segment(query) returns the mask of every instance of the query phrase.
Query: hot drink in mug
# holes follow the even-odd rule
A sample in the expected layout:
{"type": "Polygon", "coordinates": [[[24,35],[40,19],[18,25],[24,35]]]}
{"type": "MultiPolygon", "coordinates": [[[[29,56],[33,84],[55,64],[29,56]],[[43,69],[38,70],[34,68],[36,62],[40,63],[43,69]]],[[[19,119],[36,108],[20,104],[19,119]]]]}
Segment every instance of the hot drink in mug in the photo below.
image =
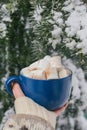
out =
{"type": "Polygon", "coordinates": [[[69,99],[71,91],[72,85],[71,87],[72,76],[72,72],[68,69],[63,66],[61,62],[61,58],[58,56],[51,57],[49,56],[45,56],[44,58],[35,62],[29,66],[24,68],[20,71],[20,75],[18,76],[13,76],[9,78],[6,82],[6,88],[8,92],[12,95],[12,90],[11,86],[12,82],[18,82],[20,85],[22,90],[26,96],[32,99],[37,103],[43,106],[49,110],[55,110],[62,107],[62,106],[66,104],[69,99]]]}

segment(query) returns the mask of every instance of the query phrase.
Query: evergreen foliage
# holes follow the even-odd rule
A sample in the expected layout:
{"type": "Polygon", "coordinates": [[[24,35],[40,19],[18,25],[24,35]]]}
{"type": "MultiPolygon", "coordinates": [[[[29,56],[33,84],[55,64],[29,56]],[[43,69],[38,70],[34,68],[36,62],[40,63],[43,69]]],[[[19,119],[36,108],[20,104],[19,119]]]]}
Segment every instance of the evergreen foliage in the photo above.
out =
{"type": "MultiPolygon", "coordinates": [[[[66,38],[70,39],[71,41],[74,40],[79,43],[79,39],[76,36],[72,37],[67,36],[66,31],[65,33],[66,26],[65,22],[70,14],[68,12],[63,10],[64,4],[64,0],[33,0],[35,1],[29,0],[4,0],[0,1],[0,3],[1,9],[4,4],[5,6],[6,11],[0,10],[0,19],[1,23],[5,24],[6,28],[5,30],[0,30],[0,103],[1,101],[3,106],[4,107],[0,108],[0,121],[1,121],[5,111],[9,109],[9,108],[13,106],[13,100],[9,94],[8,94],[3,86],[5,86],[5,82],[4,79],[6,80],[9,76],[14,75],[18,75],[21,69],[27,66],[33,62],[39,59],[44,57],[46,55],[51,55],[54,53],[58,54],[62,57],[66,56],[68,59],[72,59],[74,63],[76,66],[80,66],[84,71],[86,74],[86,79],[87,77],[87,55],[82,54],[81,48],[77,49],[75,46],[73,50],[69,49],[71,48],[66,47],[66,38]],[[60,43],[56,43],[55,47],[54,48],[53,41],[57,40],[56,39],[52,34],[53,29],[54,30],[54,25],[61,28],[62,33],[60,35],[59,40],[60,38],[60,43]],[[61,17],[63,21],[63,23],[61,26],[54,18],[53,20],[54,14],[54,12],[58,12],[61,13],[61,17]],[[3,21],[3,17],[7,17],[7,13],[11,21],[3,21]],[[37,20],[35,16],[36,11],[38,13],[39,17],[37,20]],[[5,32],[5,35],[2,33],[5,32]]],[[[79,100],[76,100],[74,107],[71,103],[66,111],[64,116],[66,116],[68,121],[68,125],[66,126],[60,126],[61,130],[70,130],[70,124],[68,119],[70,117],[74,118],[78,113],[78,106],[82,105],[82,103],[79,98],[79,100]]],[[[78,123],[77,121],[74,129],[76,130],[80,130],[80,128],[78,128],[78,123]]]]}

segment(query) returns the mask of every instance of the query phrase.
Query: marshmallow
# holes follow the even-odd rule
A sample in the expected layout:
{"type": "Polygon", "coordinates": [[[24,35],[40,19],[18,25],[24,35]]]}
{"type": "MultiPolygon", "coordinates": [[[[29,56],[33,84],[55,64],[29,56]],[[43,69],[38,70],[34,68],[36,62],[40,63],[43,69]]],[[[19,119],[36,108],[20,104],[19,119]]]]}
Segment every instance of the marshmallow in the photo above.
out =
{"type": "Polygon", "coordinates": [[[70,73],[70,71],[63,66],[61,62],[61,58],[62,57],[58,56],[51,57],[47,55],[48,56],[46,56],[42,59],[35,62],[30,65],[30,66],[23,69],[22,68],[21,74],[22,74],[28,77],[36,79],[44,79],[42,80],[51,79],[55,79],[67,77],[70,73]]]}
{"type": "Polygon", "coordinates": [[[39,61],[40,60],[37,61],[33,63],[29,66],[29,70],[34,70],[38,69],[39,61]]]}
{"type": "Polygon", "coordinates": [[[66,68],[62,65],[60,66],[58,66],[57,69],[58,73],[62,70],[66,68]]]}
{"type": "Polygon", "coordinates": [[[72,74],[71,73],[69,69],[66,69],[68,75],[72,74]]]}
{"type": "Polygon", "coordinates": [[[50,63],[46,60],[42,59],[39,61],[38,68],[39,69],[41,69],[46,71],[50,66],[50,63]]]}
{"type": "Polygon", "coordinates": [[[61,71],[59,71],[59,78],[63,78],[68,76],[68,74],[66,70],[67,69],[61,69],[61,71]]]}
{"type": "Polygon", "coordinates": [[[21,70],[21,74],[28,77],[32,77],[31,73],[29,69],[29,67],[27,67],[21,70]]]}
{"type": "Polygon", "coordinates": [[[62,66],[61,61],[61,57],[59,56],[55,56],[50,59],[50,63],[51,67],[61,68],[60,67],[62,66]]]}
{"type": "Polygon", "coordinates": [[[49,63],[51,58],[48,54],[47,56],[44,57],[44,60],[48,61],[49,63]]]}
{"type": "Polygon", "coordinates": [[[48,79],[58,79],[58,75],[57,70],[56,68],[50,68],[46,73],[47,80],[48,79]]]}
{"type": "Polygon", "coordinates": [[[46,78],[46,74],[44,70],[33,70],[35,71],[31,71],[32,78],[37,79],[41,79],[45,80],[46,78]]]}

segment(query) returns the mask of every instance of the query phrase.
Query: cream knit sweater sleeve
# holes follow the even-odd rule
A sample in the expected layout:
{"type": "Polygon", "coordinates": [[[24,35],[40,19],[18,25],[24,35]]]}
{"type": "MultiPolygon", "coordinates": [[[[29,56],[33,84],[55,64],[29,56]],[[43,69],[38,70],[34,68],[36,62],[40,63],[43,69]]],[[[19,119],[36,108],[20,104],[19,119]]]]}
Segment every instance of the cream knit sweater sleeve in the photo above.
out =
{"type": "Polygon", "coordinates": [[[15,101],[15,106],[16,114],[25,114],[34,115],[42,118],[49,122],[51,125],[51,127],[52,125],[55,130],[56,120],[56,114],[50,111],[49,111],[43,107],[37,104],[31,99],[27,97],[23,96],[24,97],[17,98],[15,101]]]}

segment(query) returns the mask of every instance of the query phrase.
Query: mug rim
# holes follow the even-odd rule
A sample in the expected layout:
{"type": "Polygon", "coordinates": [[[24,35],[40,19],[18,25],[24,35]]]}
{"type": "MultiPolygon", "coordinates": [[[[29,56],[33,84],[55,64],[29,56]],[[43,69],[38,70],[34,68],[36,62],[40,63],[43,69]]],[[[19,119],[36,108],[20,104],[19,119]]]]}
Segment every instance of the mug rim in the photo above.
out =
{"type": "Polygon", "coordinates": [[[20,76],[22,76],[31,80],[38,81],[45,81],[45,82],[50,81],[54,81],[58,80],[56,81],[66,79],[70,77],[72,77],[73,72],[68,68],[65,69],[68,69],[70,72],[71,73],[67,76],[62,78],[56,79],[39,79],[31,78],[25,75],[21,74],[22,69],[20,72],[20,76]]]}

